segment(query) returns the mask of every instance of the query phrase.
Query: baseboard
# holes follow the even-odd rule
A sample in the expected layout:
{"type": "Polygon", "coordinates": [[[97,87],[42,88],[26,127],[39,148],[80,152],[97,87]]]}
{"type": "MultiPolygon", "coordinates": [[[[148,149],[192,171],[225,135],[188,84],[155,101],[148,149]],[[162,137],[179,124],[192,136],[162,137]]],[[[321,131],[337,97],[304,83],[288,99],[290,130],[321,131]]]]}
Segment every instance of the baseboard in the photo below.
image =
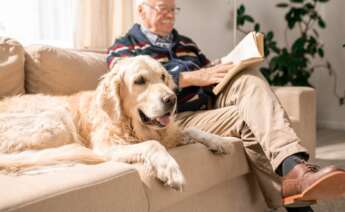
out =
{"type": "Polygon", "coordinates": [[[344,122],[330,121],[318,120],[317,123],[318,128],[326,128],[330,129],[345,130],[345,124],[344,122]]]}

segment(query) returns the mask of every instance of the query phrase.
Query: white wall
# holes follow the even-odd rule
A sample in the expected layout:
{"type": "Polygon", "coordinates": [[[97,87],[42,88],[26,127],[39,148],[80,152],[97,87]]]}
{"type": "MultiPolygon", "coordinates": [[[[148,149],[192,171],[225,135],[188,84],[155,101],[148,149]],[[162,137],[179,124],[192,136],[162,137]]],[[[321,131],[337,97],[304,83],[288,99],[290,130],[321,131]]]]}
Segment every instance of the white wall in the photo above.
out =
{"type": "MultiPolygon", "coordinates": [[[[182,33],[191,37],[209,58],[214,59],[226,54],[230,50],[233,45],[233,34],[232,27],[229,27],[229,12],[232,8],[232,1],[228,0],[177,0],[177,4],[182,8],[182,12],[178,15],[176,27],[182,33]]],[[[342,48],[342,44],[345,43],[345,15],[343,11],[345,8],[345,1],[331,1],[319,9],[323,15],[327,24],[327,28],[321,32],[321,37],[325,44],[325,54],[338,74],[338,85],[337,90],[340,95],[344,95],[345,89],[345,48],[342,48]]],[[[317,118],[319,126],[345,130],[345,106],[339,106],[337,101],[332,92],[333,78],[329,76],[326,72],[321,70],[312,74],[311,83],[315,86],[317,93],[317,118]]],[[[272,30],[274,31],[279,43],[284,43],[284,32],[286,24],[284,18],[284,10],[275,8],[275,4],[283,1],[251,0],[238,0],[238,4],[244,3],[249,14],[251,14],[257,21],[261,23],[263,31],[272,30]]],[[[294,35],[289,33],[288,41],[292,41],[294,35]]]]}
{"type": "MultiPolygon", "coordinates": [[[[325,44],[326,54],[334,68],[338,72],[337,87],[338,93],[343,96],[345,93],[345,50],[342,46],[345,42],[345,14],[342,12],[345,8],[345,1],[331,1],[321,10],[328,24],[326,29],[320,34],[325,44]]],[[[320,126],[338,129],[345,129],[345,106],[339,106],[337,101],[332,94],[333,82],[333,78],[329,77],[328,73],[324,72],[320,72],[315,74],[312,79],[317,89],[318,98],[318,122],[320,126]]]]}
{"type": "Polygon", "coordinates": [[[177,6],[181,7],[182,11],[178,14],[177,19],[176,27],[180,33],[191,37],[198,45],[201,49],[211,60],[225,55],[233,46],[233,37],[232,24],[229,20],[229,11],[232,5],[229,1],[225,0],[176,0],[177,6]]]}

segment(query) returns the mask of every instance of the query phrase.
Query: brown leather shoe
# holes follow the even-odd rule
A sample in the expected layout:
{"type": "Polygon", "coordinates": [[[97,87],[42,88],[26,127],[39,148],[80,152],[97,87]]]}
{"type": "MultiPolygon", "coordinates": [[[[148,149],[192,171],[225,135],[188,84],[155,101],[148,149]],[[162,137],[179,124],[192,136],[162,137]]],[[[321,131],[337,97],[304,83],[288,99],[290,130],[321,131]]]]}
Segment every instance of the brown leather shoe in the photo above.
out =
{"type": "Polygon", "coordinates": [[[309,164],[303,161],[294,167],[282,180],[282,190],[283,204],[286,206],[298,206],[311,204],[316,203],[317,200],[325,200],[337,198],[345,193],[345,170],[340,169],[332,165],[321,169],[318,166],[309,164]]]}

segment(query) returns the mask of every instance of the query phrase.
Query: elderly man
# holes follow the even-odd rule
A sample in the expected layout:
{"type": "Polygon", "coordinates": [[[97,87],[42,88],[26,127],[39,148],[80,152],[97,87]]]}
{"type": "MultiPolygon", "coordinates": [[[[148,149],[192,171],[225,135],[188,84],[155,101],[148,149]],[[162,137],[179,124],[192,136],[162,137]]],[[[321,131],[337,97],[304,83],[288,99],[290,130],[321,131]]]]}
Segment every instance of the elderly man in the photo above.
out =
{"type": "MultiPolygon", "coordinates": [[[[149,55],[161,62],[173,77],[178,87],[177,93],[178,99],[178,109],[177,120],[182,127],[197,127],[203,130],[225,136],[236,136],[241,138],[253,172],[257,178],[268,205],[273,208],[280,207],[281,203],[295,195],[300,195],[308,189],[312,195],[304,198],[293,205],[308,204],[307,200],[315,200],[335,197],[340,194],[335,191],[334,187],[340,182],[345,180],[345,172],[333,166],[326,167],[320,170],[316,166],[306,163],[308,156],[307,150],[301,145],[300,140],[296,135],[285,112],[270,87],[260,73],[256,70],[246,70],[237,75],[218,96],[212,96],[209,87],[221,81],[230,66],[210,63],[210,62],[191,39],[178,33],[174,28],[175,16],[179,9],[175,5],[175,0],[142,0],[138,5],[138,13],[141,20],[141,24],[135,24],[125,36],[117,39],[109,51],[107,62],[111,68],[119,58],[140,55],[149,55]]],[[[306,207],[303,211],[312,211],[310,207],[306,207]]]]}

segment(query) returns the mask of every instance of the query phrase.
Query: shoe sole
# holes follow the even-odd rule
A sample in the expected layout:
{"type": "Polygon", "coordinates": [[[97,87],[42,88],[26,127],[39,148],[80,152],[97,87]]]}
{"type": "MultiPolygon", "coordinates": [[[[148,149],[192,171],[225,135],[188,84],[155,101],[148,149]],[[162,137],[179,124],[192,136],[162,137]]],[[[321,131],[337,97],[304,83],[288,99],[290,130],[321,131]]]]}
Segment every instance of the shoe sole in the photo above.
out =
{"type": "Polygon", "coordinates": [[[288,206],[296,207],[309,205],[314,204],[319,200],[328,200],[337,198],[342,196],[345,192],[345,172],[341,171],[336,171],[321,178],[315,182],[303,192],[303,193],[283,198],[283,205],[288,206]]]}

